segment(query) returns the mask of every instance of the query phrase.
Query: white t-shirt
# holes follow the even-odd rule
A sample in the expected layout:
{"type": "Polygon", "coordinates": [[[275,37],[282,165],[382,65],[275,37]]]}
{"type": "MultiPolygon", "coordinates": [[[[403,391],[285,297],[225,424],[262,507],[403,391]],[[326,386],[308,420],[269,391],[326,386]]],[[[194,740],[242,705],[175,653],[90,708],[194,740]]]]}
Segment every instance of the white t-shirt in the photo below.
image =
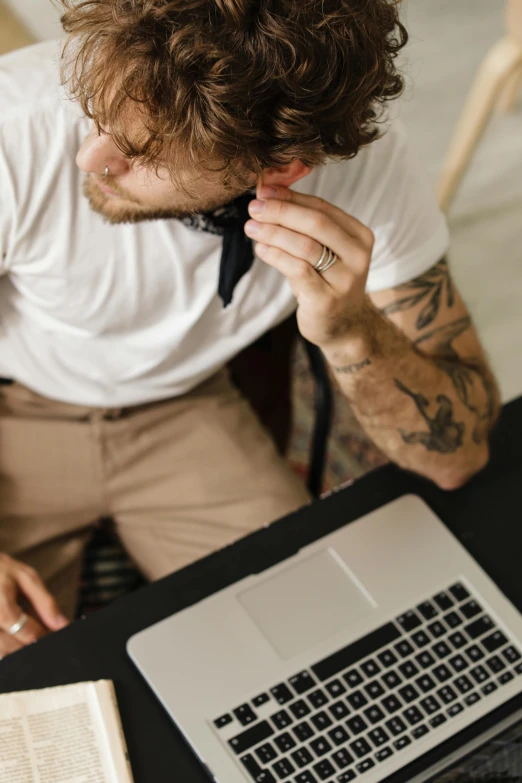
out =
{"type": "MultiPolygon", "coordinates": [[[[82,192],[83,173],[78,170],[74,158],[90,127],[77,105],[65,97],[59,82],[59,45],[47,42],[0,57],[0,369],[0,376],[13,378],[51,399],[91,406],[128,406],[183,394],[221,368],[228,360],[294,311],[296,302],[284,277],[258,259],[236,287],[232,303],[225,310],[217,293],[222,238],[194,230],[174,219],[113,227],[91,210],[82,192]]],[[[354,215],[374,231],[376,239],[368,281],[369,292],[402,284],[427,270],[445,254],[449,237],[430,185],[400,126],[393,126],[382,139],[364,148],[354,159],[321,166],[294,186],[297,191],[318,195],[354,215]]]]}

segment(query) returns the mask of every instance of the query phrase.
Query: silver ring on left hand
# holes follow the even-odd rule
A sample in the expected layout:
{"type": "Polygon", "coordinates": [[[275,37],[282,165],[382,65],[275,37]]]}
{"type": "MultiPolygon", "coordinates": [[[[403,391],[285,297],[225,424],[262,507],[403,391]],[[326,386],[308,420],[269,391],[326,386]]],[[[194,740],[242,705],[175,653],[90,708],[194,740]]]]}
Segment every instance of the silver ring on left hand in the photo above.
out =
{"type": "Polygon", "coordinates": [[[336,254],[330,249],[323,245],[321,256],[318,261],[314,266],[314,270],[319,273],[323,273],[330,268],[337,262],[338,258],[336,254]]]}
{"type": "Polygon", "coordinates": [[[11,627],[7,629],[7,633],[12,636],[13,636],[20,632],[25,626],[28,620],[28,617],[26,613],[22,612],[18,621],[14,623],[11,627]]]}

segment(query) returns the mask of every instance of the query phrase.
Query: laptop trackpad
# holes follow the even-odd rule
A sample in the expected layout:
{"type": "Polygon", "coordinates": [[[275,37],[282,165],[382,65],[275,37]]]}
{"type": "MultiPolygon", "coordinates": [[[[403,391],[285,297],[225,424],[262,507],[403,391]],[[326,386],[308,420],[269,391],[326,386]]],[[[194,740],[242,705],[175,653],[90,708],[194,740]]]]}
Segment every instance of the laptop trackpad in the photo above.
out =
{"type": "Polygon", "coordinates": [[[290,565],[276,575],[239,594],[238,600],[281,657],[287,659],[299,654],[340,631],[376,607],[376,603],[335,550],[330,548],[319,552],[295,564],[290,565]]]}

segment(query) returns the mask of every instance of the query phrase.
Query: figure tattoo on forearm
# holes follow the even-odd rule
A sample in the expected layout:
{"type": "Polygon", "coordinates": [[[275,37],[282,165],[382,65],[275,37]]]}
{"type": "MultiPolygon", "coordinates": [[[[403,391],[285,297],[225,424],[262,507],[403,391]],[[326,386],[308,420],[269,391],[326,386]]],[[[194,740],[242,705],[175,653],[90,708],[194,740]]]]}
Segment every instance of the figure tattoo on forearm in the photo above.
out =
{"type": "Polygon", "coordinates": [[[453,453],[462,445],[465,428],[464,423],[455,421],[453,415],[453,403],[445,394],[437,394],[436,401],[438,408],[434,416],[430,416],[427,410],[430,404],[429,400],[422,394],[413,392],[398,379],[394,379],[395,384],[401,392],[411,397],[428,427],[428,431],[419,431],[407,432],[399,427],[399,431],[404,442],[410,444],[423,444],[428,451],[437,451],[444,454],[453,453]]]}

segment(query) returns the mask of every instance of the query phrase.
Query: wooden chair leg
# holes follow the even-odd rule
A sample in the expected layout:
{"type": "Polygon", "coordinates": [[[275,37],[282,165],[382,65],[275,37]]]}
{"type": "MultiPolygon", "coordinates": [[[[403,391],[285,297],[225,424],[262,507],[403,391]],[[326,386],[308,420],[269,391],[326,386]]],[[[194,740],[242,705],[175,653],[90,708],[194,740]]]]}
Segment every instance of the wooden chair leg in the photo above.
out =
{"type": "Polygon", "coordinates": [[[478,73],[458,122],[438,183],[437,192],[440,204],[443,210],[447,210],[453,198],[482,134],[503,90],[511,77],[522,67],[522,46],[515,38],[507,37],[497,43],[489,52],[478,73]]]}
{"type": "Polygon", "coordinates": [[[506,85],[503,90],[498,103],[499,110],[508,113],[514,111],[519,96],[522,91],[522,65],[516,70],[515,70],[509,78],[506,85]]]}

